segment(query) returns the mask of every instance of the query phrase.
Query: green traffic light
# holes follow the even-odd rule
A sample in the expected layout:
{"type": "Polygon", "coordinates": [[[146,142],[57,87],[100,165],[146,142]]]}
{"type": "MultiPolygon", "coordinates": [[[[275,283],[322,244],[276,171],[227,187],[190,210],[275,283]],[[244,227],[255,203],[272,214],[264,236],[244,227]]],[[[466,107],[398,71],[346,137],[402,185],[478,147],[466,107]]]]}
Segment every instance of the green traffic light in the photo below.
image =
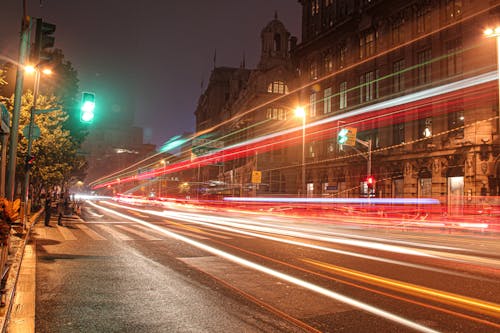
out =
{"type": "Polygon", "coordinates": [[[93,121],[94,117],[95,101],[95,94],[87,92],[83,92],[82,95],[81,111],[80,118],[81,122],[89,123],[93,121]]]}
{"type": "Polygon", "coordinates": [[[340,130],[338,134],[338,138],[337,139],[339,144],[345,144],[347,142],[348,138],[347,133],[348,135],[349,130],[346,128],[344,128],[340,130]]]}

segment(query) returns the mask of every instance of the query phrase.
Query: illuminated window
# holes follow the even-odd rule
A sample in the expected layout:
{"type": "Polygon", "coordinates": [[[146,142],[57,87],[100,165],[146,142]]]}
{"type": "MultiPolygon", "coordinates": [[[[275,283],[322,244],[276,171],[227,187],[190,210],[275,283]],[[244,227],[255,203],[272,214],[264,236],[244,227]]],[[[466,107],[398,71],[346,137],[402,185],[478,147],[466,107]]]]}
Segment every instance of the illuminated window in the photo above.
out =
{"type": "Polygon", "coordinates": [[[318,14],[319,13],[320,5],[320,1],[318,0],[312,0],[311,5],[311,11],[313,16],[318,14]]]}
{"type": "Polygon", "coordinates": [[[310,96],[310,100],[309,113],[310,117],[315,117],[317,113],[317,102],[316,93],[312,93],[310,96]]]}
{"type": "Polygon", "coordinates": [[[332,5],[333,4],[333,0],[324,0],[325,7],[328,7],[332,5]]]}
{"type": "Polygon", "coordinates": [[[310,75],[310,79],[312,80],[316,80],[318,77],[318,67],[316,62],[311,62],[310,65],[310,71],[309,69],[310,75]]]}
{"type": "Polygon", "coordinates": [[[374,55],[376,50],[376,40],[377,34],[373,30],[369,30],[369,31],[364,32],[359,41],[359,46],[360,58],[362,59],[374,55]]]}
{"type": "Polygon", "coordinates": [[[403,71],[405,66],[405,60],[403,59],[393,63],[393,92],[399,92],[404,90],[405,83],[404,79],[404,75],[403,71]]]}
{"type": "Polygon", "coordinates": [[[342,82],[341,84],[340,82],[339,95],[339,109],[342,109],[347,108],[347,82],[342,82]]]}
{"type": "Polygon", "coordinates": [[[446,16],[447,20],[453,20],[457,19],[461,16],[462,12],[462,0],[447,0],[446,3],[446,9],[445,7],[446,12],[446,16]]]}
{"type": "Polygon", "coordinates": [[[333,70],[333,59],[331,55],[332,54],[327,54],[324,58],[324,69],[325,73],[331,73],[333,70]]]}
{"type": "Polygon", "coordinates": [[[452,76],[458,74],[462,72],[462,42],[460,38],[458,38],[453,40],[446,43],[446,50],[448,55],[447,60],[447,75],[452,76]]]}
{"type": "Polygon", "coordinates": [[[331,112],[332,110],[332,89],[330,88],[328,88],[324,90],[324,114],[327,114],[331,112]]]}
{"type": "Polygon", "coordinates": [[[374,71],[370,71],[360,76],[360,103],[367,102],[379,97],[379,93],[378,70],[374,71]]]}
{"type": "Polygon", "coordinates": [[[278,80],[273,82],[268,85],[268,92],[271,93],[280,94],[284,94],[288,93],[288,89],[287,86],[284,81],[283,81],[278,80]]]}
{"type": "Polygon", "coordinates": [[[280,120],[286,120],[286,112],[283,108],[279,107],[271,107],[266,109],[266,117],[267,119],[280,120]]]}
{"type": "Polygon", "coordinates": [[[419,66],[418,67],[418,84],[423,84],[430,83],[431,81],[431,51],[432,50],[428,49],[417,54],[417,58],[419,66]]]}
{"type": "Polygon", "coordinates": [[[432,136],[432,129],[433,131],[432,124],[432,118],[430,117],[425,118],[419,119],[419,127],[418,125],[419,133],[419,138],[428,138],[432,136]]]}
{"type": "Polygon", "coordinates": [[[339,53],[339,68],[344,68],[345,64],[346,66],[347,54],[347,48],[344,44],[343,46],[341,46],[339,53]]]}

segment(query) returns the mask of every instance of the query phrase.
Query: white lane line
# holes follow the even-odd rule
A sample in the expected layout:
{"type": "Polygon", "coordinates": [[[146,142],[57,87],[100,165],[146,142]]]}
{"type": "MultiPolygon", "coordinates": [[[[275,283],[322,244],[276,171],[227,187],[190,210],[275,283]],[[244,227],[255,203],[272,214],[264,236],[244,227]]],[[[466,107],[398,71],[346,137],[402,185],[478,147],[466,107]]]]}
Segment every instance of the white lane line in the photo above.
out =
{"type": "Polygon", "coordinates": [[[57,225],[57,227],[58,231],[62,234],[63,238],[68,241],[72,241],[77,240],[77,239],[73,233],[66,227],[57,225]]]}
{"type": "Polygon", "coordinates": [[[161,238],[158,238],[151,235],[150,233],[142,232],[136,229],[138,228],[130,225],[128,226],[118,225],[120,226],[116,226],[117,229],[124,230],[127,232],[134,234],[144,239],[149,240],[161,240],[161,238]]]}
{"type": "Polygon", "coordinates": [[[103,240],[107,240],[106,238],[102,236],[98,233],[87,226],[83,224],[79,224],[78,227],[91,238],[94,240],[99,240],[97,241],[103,240]]]}
{"type": "Polygon", "coordinates": [[[96,227],[101,229],[107,233],[109,233],[113,238],[125,241],[134,240],[131,237],[118,231],[111,227],[107,225],[96,225],[96,227]]]}

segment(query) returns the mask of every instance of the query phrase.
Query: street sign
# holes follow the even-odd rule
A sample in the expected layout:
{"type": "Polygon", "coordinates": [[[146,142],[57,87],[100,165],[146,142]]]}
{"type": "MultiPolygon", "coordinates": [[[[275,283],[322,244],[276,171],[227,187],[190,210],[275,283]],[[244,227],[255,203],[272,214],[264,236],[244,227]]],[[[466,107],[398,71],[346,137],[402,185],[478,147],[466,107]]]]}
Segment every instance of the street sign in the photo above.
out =
{"type": "Polygon", "coordinates": [[[338,136],[338,140],[339,144],[344,145],[351,146],[355,146],[356,142],[356,140],[357,128],[349,127],[345,128],[342,128],[339,132],[338,136]]]}
{"type": "Polygon", "coordinates": [[[252,183],[256,184],[260,184],[261,183],[262,173],[261,171],[252,171],[252,180],[251,178],[252,183]]]}
{"type": "Polygon", "coordinates": [[[196,138],[192,140],[192,145],[191,152],[194,157],[196,157],[207,154],[214,150],[224,148],[224,142],[222,141],[210,139],[196,138]]]}
{"type": "MultiPolygon", "coordinates": [[[[40,129],[36,124],[33,124],[31,136],[32,139],[37,139],[39,138],[41,134],[40,129]]],[[[29,125],[27,125],[23,128],[22,132],[24,137],[28,138],[29,132],[29,125]]]]}

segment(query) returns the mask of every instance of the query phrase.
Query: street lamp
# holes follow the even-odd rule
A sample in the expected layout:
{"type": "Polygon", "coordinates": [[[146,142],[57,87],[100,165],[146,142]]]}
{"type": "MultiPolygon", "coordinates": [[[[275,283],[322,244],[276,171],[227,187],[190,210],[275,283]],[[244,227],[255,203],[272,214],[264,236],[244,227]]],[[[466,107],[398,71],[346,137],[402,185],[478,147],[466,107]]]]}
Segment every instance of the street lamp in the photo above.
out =
{"type": "Polygon", "coordinates": [[[488,37],[494,37],[496,38],[497,48],[497,64],[498,86],[498,103],[499,101],[498,110],[498,127],[497,132],[500,132],[500,26],[498,26],[493,29],[494,28],[489,28],[484,31],[485,36],[488,37]]]}
{"type": "Polygon", "coordinates": [[[306,113],[304,108],[299,106],[295,108],[295,116],[301,118],[302,118],[302,160],[301,181],[301,189],[298,193],[302,192],[302,195],[306,194],[305,175],[305,139],[306,117],[306,113]]]}
{"type": "Polygon", "coordinates": [[[158,193],[158,197],[161,197],[161,193],[162,181],[164,177],[165,171],[166,162],[163,158],[160,162],[163,166],[163,172],[160,177],[159,184],[158,193]]]}

